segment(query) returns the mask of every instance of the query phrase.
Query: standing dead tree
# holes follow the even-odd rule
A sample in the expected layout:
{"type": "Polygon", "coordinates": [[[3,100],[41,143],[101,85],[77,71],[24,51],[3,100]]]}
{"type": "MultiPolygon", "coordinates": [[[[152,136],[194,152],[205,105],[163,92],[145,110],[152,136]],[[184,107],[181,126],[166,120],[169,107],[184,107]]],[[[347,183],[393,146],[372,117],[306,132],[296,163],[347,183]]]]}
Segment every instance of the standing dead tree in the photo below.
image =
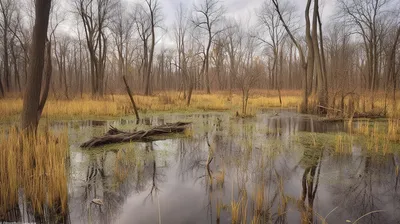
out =
{"type": "Polygon", "coordinates": [[[151,95],[152,71],[153,62],[154,58],[154,50],[156,43],[156,30],[160,25],[162,17],[161,16],[161,8],[158,0],[145,0],[146,6],[139,4],[136,5],[134,19],[137,31],[142,42],[143,53],[142,58],[142,66],[143,84],[145,85],[144,94],[147,95],[151,95]]]}
{"type": "Polygon", "coordinates": [[[126,76],[128,72],[128,61],[131,54],[131,51],[135,49],[135,46],[131,45],[134,28],[134,22],[128,15],[128,11],[126,10],[126,6],[123,2],[118,2],[116,13],[116,16],[112,19],[111,28],[111,35],[113,36],[116,49],[117,58],[118,62],[118,70],[119,76],[126,76]]]}
{"type": "Polygon", "coordinates": [[[325,59],[323,42],[322,23],[320,16],[319,9],[319,0],[314,0],[314,4],[312,26],[312,41],[314,53],[313,58],[314,56],[314,65],[317,81],[317,98],[316,100],[317,108],[314,109],[319,113],[326,114],[327,110],[323,107],[328,107],[328,85],[326,76],[325,59]],[[319,30],[319,37],[318,34],[318,28],[319,30]]]}
{"type": "MultiPolygon", "coordinates": [[[[318,19],[319,15],[318,0],[314,0],[314,10],[312,18],[312,28],[311,25],[310,15],[309,17],[312,0],[307,0],[305,11],[305,21],[306,23],[305,32],[307,48],[307,61],[305,57],[305,52],[302,46],[294,36],[287,23],[282,13],[281,8],[277,0],[271,0],[280,19],[284,28],[292,41],[297,48],[299,53],[302,67],[304,71],[303,88],[303,101],[301,109],[302,112],[308,112],[309,110],[308,98],[311,92],[313,79],[315,72],[317,75],[318,85],[317,90],[318,88],[317,104],[322,107],[317,108],[322,108],[327,107],[328,100],[328,96],[327,91],[328,91],[327,82],[324,75],[322,71],[321,60],[320,58],[321,56],[318,43],[318,19]]],[[[326,113],[326,109],[319,109],[319,113],[326,113]]],[[[320,35],[322,33],[320,30],[320,35]]]]}
{"type": "Polygon", "coordinates": [[[238,21],[233,23],[228,25],[228,26],[225,33],[226,34],[227,44],[225,45],[226,51],[228,55],[229,61],[229,90],[231,95],[232,93],[232,89],[236,88],[235,87],[235,81],[237,76],[238,70],[238,63],[239,51],[241,48],[242,41],[244,37],[244,32],[243,34],[241,26],[238,21]]]}
{"type": "Polygon", "coordinates": [[[131,91],[126,79],[125,76],[122,76],[126,89],[127,92],[129,96],[133,108],[135,113],[136,119],[137,124],[138,124],[140,120],[138,110],[135,102],[131,91]]]}
{"type": "Polygon", "coordinates": [[[210,94],[211,92],[210,88],[209,67],[210,50],[214,37],[220,33],[225,29],[221,28],[217,28],[222,19],[225,12],[224,6],[220,5],[220,0],[204,0],[203,4],[197,5],[194,6],[195,15],[192,21],[196,28],[199,28],[205,31],[207,35],[207,41],[204,60],[205,64],[204,74],[205,78],[205,84],[207,89],[207,93],[210,94]]]}
{"type": "Polygon", "coordinates": [[[115,0],[75,0],[75,6],[78,13],[82,20],[83,24],[87,47],[90,58],[90,66],[92,89],[92,95],[102,97],[104,93],[104,87],[105,71],[107,48],[107,38],[106,31],[109,20],[113,15],[113,11],[115,7],[115,0]]]}
{"type": "MultiPolygon", "coordinates": [[[[0,3],[0,12],[1,18],[0,27],[2,32],[3,50],[3,72],[5,84],[5,87],[4,85],[6,91],[10,91],[11,89],[11,81],[10,64],[9,53],[10,55],[9,49],[9,45],[14,43],[10,43],[10,35],[11,37],[10,27],[15,14],[16,14],[16,5],[14,1],[12,0],[1,0],[0,3]]],[[[4,93],[3,87],[1,81],[0,82],[0,91],[3,95],[4,93]]]]}
{"type": "MultiPolygon", "coordinates": [[[[392,0],[370,0],[366,1],[352,0],[339,0],[340,11],[345,21],[347,21],[350,26],[352,24],[353,32],[361,37],[366,58],[366,82],[364,88],[368,90],[372,93],[372,97],[374,96],[373,92],[377,89],[379,82],[381,54],[380,49],[381,48],[380,44],[385,31],[385,27],[388,20],[387,16],[390,10],[386,10],[390,7],[392,0]]],[[[372,110],[374,107],[374,100],[372,100],[371,104],[372,110]]]]}
{"type": "Polygon", "coordinates": [[[262,65],[259,57],[255,56],[256,44],[256,39],[249,34],[247,34],[243,40],[244,41],[243,46],[241,50],[240,55],[241,60],[239,62],[238,73],[236,79],[237,84],[240,88],[242,93],[242,116],[248,116],[248,102],[250,90],[252,89],[263,73],[264,69],[262,65]]]}
{"type": "Polygon", "coordinates": [[[395,112],[397,107],[396,100],[396,94],[397,84],[398,80],[396,72],[396,62],[398,47],[400,40],[400,25],[398,25],[398,26],[393,37],[393,41],[389,44],[387,56],[387,60],[386,71],[387,79],[391,81],[393,90],[392,93],[392,98],[393,112],[395,112]]]}
{"type": "Polygon", "coordinates": [[[59,78],[60,89],[64,88],[65,92],[65,96],[68,100],[69,98],[68,90],[67,75],[67,58],[69,51],[69,46],[71,43],[71,39],[67,36],[65,35],[58,38],[57,43],[55,40],[54,49],[54,53],[58,68],[59,78]]]}
{"type": "Polygon", "coordinates": [[[181,4],[177,10],[175,26],[175,38],[178,56],[178,61],[174,65],[177,67],[181,77],[182,77],[184,88],[184,94],[186,101],[187,106],[190,105],[192,93],[195,87],[199,64],[204,68],[204,60],[199,59],[202,52],[202,46],[198,44],[194,37],[196,35],[195,32],[189,35],[190,25],[187,21],[188,16],[188,12],[186,8],[181,4]]]}
{"type": "Polygon", "coordinates": [[[156,36],[155,32],[156,26],[159,22],[160,18],[159,19],[160,8],[158,0],[145,0],[148,8],[148,16],[150,21],[151,39],[151,43],[149,57],[149,61],[147,70],[145,91],[145,95],[151,95],[151,85],[150,87],[151,81],[152,68],[154,57],[154,50],[156,43],[156,39],[155,41],[156,36]]]}
{"type": "MultiPolygon", "coordinates": [[[[261,10],[257,14],[259,24],[263,31],[265,27],[266,37],[257,37],[261,42],[266,44],[268,48],[272,50],[273,54],[271,79],[270,82],[272,89],[280,89],[280,81],[279,81],[282,71],[279,70],[278,64],[278,60],[280,55],[280,51],[283,46],[284,39],[286,35],[286,32],[284,28],[277,12],[273,7],[272,3],[268,0],[263,3],[261,10]]],[[[280,8],[282,16],[288,19],[285,21],[290,24],[291,14],[287,4],[286,4],[280,8]]]]}
{"type": "Polygon", "coordinates": [[[311,0],[307,0],[307,5],[305,10],[306,32],[306,38],[307,46],[309,47],[308,52],[307,61],[305,57],[305,52],[302,46],[295,37],[290,29],[283,16],[281,12],[280,6],[277,0],[271,0],[274,5],[275,9],[278,14],[283,26],[294,44],[297,48],[299,53],[301,64],[302,69],[303,67],[303,100],[301,108],[301,111],[305,113],[308,111],[308,99],[310,92],[309,93],[308,77],[311,77],[313,74],[314,65],[313,60],[313,56],[312,43],[310,31],[310,23],[309,14],[310,10],[311,0]]]}

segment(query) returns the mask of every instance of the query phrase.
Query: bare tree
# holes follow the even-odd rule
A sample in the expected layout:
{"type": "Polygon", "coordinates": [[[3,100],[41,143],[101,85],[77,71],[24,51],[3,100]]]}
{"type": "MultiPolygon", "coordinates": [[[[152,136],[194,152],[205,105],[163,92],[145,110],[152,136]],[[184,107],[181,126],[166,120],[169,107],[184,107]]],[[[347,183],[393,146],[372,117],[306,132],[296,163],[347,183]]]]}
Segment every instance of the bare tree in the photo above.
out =
{"type": "Polygon", "coordinates": [[[151,27],[150,26],[151,32],[151,43],[149,57],[149,62],[147,72],[146,80],[145,95],[150,95],[151,93],[150,85],[151,77],[152,67],[154,56],[154,50],[156,42],[155,38],[156,38],[155,34],[155,30],[157,23],[158,23],[160,18],[159,19],[160,8],[158,0],[145,0],[148,7],[149,12],[149,16],[151,27]]]}
{"type": "Polygon", "coordinates": [[[149,67],[149,42],[151,35],[151,26],[150,21],[147,17],[146,13],[145,12],[145,8],[140,4],[136,4],[135,9],[134,17],[133,20],[135,21],[135,25],[140,39],[142,43],[142,51],[143,53],[139,55],[141,58],[140,71],[141,69],[142,81],[144,85],[146,82],[146,77],[149,73],[147,71],[149,67]]]}
{"type": "MultiPolygon", "coordinates": [[[[1,20],[0,27],[2,32],[3,48],[3,68],[5,84],[5,89],[6,91],[10,91],[11,85],[10,63],[9,54],[9,47],[10,31],[9,33],[11,23],[13,18],[16,13],[15,1],[9,0],[1,0],[0,3],[0,10],[1,16],[2,22],[1,20]]],[[[2,90],[2,87],[0,87],[0,90],[2,90]]]]}
{"type": "MultiPolygon", "coordinates": [[[[281,21],[277,12],[273,7],[272,3],[269,0],[264,2],[260,10],[257,15],[261,29],[266,31],[266,36],[257,38],[262,41],[260,42],[264,43],[272,50],[273,54],[272,72],[271,87],[274,89],[280,88],[279,85],[279,77],[277,76],[282,76],[282,74],[278,74],[278,61],[280,49],[281,45],[283,48],[284,37],[285,39],[286,33],[285,28],[282,26],[281,21]]],[[[289,9],[287,3],[280,8],[283,17],[288,18],[285,22],[290,23],[291,18],[291,13],[289,9]]],[[[282,71],[279,72],[282,73],[282,71]]]]}
{"type": "Polygon", "coordinates": [[[145,95],[151,95],[151,81],[152,67],[154,58],[154,54],[156,42],[156,28],[160,26],[161,20],[161,9],[158,0],[145,0],[146,8],[140,4],[136,4],[135,17],[135,22],[138,33],[143,45],[142,65],[143,71],[142,73],[143,77],[143,82],[145,86],[145,95]]]}
{"type": "Polygon", "coordinates": [[[30,76],[29,76],[25,93],[22,115],[22,129],[28,129],[31,131],[35,131],[37,127],[40,118],[40,114],[38,114],[41,100],[41,89],[43,70],[44,66],[45,44],[49,20],[49,17],[51,5],[52,0],[35,0],[35,24],[33,29],[31,50],[30,71],[30,76]]]}
{"type": "Polygon", "coordinates": [[[322,32],[322,24],[319,13],[319,0],[314,0],[313,18],[312,25],[312,41],[314,53],[313,58],[314,56],[314,66],[317,79],[317,100],[318,112],[325,114],[327,113],[328,99],[328,86],[327,82],[326,73],[323,68],[325,65],[325,58],[323,49],[324,49],[323,43],[322,32]],[[321,38],[319,40],[318,32],[319,28],[319,34],[321,38]]]}
{"type": "Polygon", "coordinates": [[[397,29],[392,29],[395,31],[393,35],[393,38],[391,38],[392,41],[388,44],[387,53],[387,60],[386,71],[387,79],[392,82],[392,89],[393,89],[392,93],[392,97],[393,111],[396,111],[397,106],[396,103],[396,95],[397,83],[398,79],[396,73],[396,64],[397,50],[400,40],[400,25],[398,25],[397,29]]]}
{"type": "MultiPolygon", "coordinates": [[[[307,61],[304,56],[305,55],[302,46],[294,36],[292,32],[289,28],[282,13],[280,6],[277,0],[271,0],[275,7],[275,9],[278,14],[283,26],[294,44],[297,48],[299,52],[302,65],[304,72],[303,89],[304,93],[303,97],[302,112],[306,112],[309,110],[308,106],[308,97],[312,88],[308,86],[313,83],[314,75],[316,72],[318,95],[316,101],[318,108],[318,112],[322,113],[326,113],[327,106],[328,100],[328,91],[327,82],[324,75],[322,71],[322,67],[321,56],[318,41],[318,28],[322,28],[318,24],[319,13],[318,0],[314,0],[314,7],[312,19],[312,28],[311,25],[310,17],[309,17],[312,0],[308,0],[306,5],[305,12],[305,19],[306,25],[305,32],[307,47],[307,61]]],[[[322,30],[320,30],[320,35],[322,35],[322,30]]]]}
{"type": "Polygon", "coordinates": [[[225,45],[226,49],[229,59],[229,87],[230,93],[232,93],[232,89],[235,88],[235,82],[238,71],[239,52],[241,48],[242,41],[244,37],[244,33],[239,22],[236,21],[232,24],[227,24],[228,28],[227,28],[225,33],[226,33],[227,44],[225,45]]]}
{"type": "MultiPolygon", "coordinates": [[[[343,17],[352,27],[355,33],[359,35],[362,39],[366,58],[366,65],[367,67],[365,88],[373,93],[377,89],[379,77],[380,49],[380,43],[384,33],[387,20],[388,8],[391,4],[391,0],[370,0],[366,1],[352,0],[339,0],[340,10],[343,17]]],[[[372,99],[372,108],[374,108],[374,104],[372,99]]]]}
{"type": "Polygon", "coordinates": [[[65,96],[68,100],[69,98],[68,92],[67,71],[67,58],[69,51],[71,41],[70,37],[65,34],[63,36],[59,37],[57,42],[53,41],[55,42],[54,47],[54,53],[58,67],[59,78],[60,88],[64,88],[65,92],[65,96]]]}
{"type": "MultiPolygon", "coordinates": [[[[282,88],[303,89],[301,111],[323,113],[340,109],[343,116],[351,109],[344,104],[349,100],[355,101],[353,106],[361,108],[357,103],[363,104],[362,111],[366,112],[365,105],[374,101],[369,99],[378,90],[385,91],[385,113],[392,98],[394,109],[399,76],[399,36],[396,0],[339,0],[335,20],[329,21],[322,15],[321,0],[308,0],[303,2],[301,22],[293,22],[298,17],[285,0],[265,0],[250,18],[224,17],[226,12],[222,0],[196,0],[191,9],[184,9],[182,4],[177,12],[174,28],[162,25],[162,2],[158,0],[143,0],[134,7],[121,0],[74,0],[71,5],[75,14],[73,22],[76,26],[77,36],[53,31],[68,11],[60,7],[59,13],[50,11],[49,29],[50,57],[45,57],[57,61],[53,69],[57,79],[48,83],[56,100],[62,95],[72,99],[76,93],[91,93],[94,97],[123,92],[123,75],[131,88],[149,96],[154,91],[176,90],[182,92],[187,105],[190,105],[192,93],[196,90],[203,90],[210,93],[212,89],[218,90],[241,91],[245,102],[251,88],[270,89],[278,90],[279,95],[282,88]],[[168,38],[162,33],[168,28],[173,28],[169,34],[175,38],[175,46],[171,46],[168,38]],[[257,35],[252,25],[251,36],[247,28],[256,21],[259,26],[257,35]],[[252,82],[252,73],[258,77],[252,82]]],[[[35,19],[32,2],[0,0],[0,59],[1,65],[0,96],[8,95],[9,91],[24,91],[30,75],[32,31],[29,27],[35,19]]],[[[46,84],[51,70],[44,72],[42,83],[46,84]]],[[[242,113],[248,113],[247,109],[242,109],[242,113]]],[[[65,16],[65,20],[70,20],[70,16],[65,16]]]]}
{"type": "Polygon", "coordinates": [[[241,56],[242,60],[241,60],[238,74],[237,79],[238,85],[240,86],[242,94],[242,116],[246,116],[248,111],[247,110],[249,95],[251,88],[253,88],[259,78],[263,73],[263,66],[259,57],[255,56],[255,52],[256,46],[254,38],[248,34],[245,39],[244,48],[242,49],[241,56]]]}
{"type": "Polygon", "coordinates": [[[22,10],[16,10],[16,14],[14,18],[11,23],[10,31],[12,34],[10,49],[13,58],[14,66],[14,70],[16,82],[18,86],[22,86],[26,83],[28,75],[29,50],[31,34],[30,30],[24,26],[23,16],[24,16],[22,10]],[[22,65],[20,66],[23,70],[24,77],[20,77],[18,65],[15,63],[19,61],[22,65]],[[20,81],[24,79],[24,82],[20,81]]]}
{"type": "Polygon", "coordinates": [[[118,2],[116,15],[113,19],[111,25],[111,29],[117,51],[118,67],[118,72],[120,76],[127,75],[127,68],[129,52],[131,47],[130,43],[132,39],[133,34],[134,22],[128,15],[127,9],[127,5],[122,2],[118,2]]]}
{"type": "Polygon", "coordinates": [[[87,46],[90,58],[92,90],[92,95],[103,96],[104,92],[104,86],[105,72],[107,48],[108,41],[107,40],[106,30],[111,17],[113,16],[113,11],[115,7],[115,0],[76,0],[75,5],[76,9],[82,20],[84,28],[87,46]]]}
{"type": "Polygon", "coordinates": [[[311,77],[313,75],[314,63],[313,52],[313,48],[311,36],[310,32],[311,28],[309,16],[310,8],[311,4],[311,0],[308,0],[305,11],[306,31],[306,39],[308,50],[307,60],[306,60],[304,51],[302,46],[295,37],[290,29],[283,16],[281,12],[280,6],[277,0],[272,0],[276,11],[278,14],[283,26],[288,34],[290,38],[298,50],[301,62],[301,65],[304,71],[303,88],[303,101],[301,111],[306,113],[308,110],[308,100],[309,92],[308,81],[308,77],[311,77]]]}
{"type": "Polygon", "coordinates": [[[200,74],[204,71],[205,66],[204,53],[204,46],[198,38],[200,35],[199,30],[189,26],[193,23],[188,23],[189,11],[181,4],[177,10],[175,26],[174,28],[175,38],[178,56],[177,62],[173,63],[179,72],[179,77],[182,77],[185,88],[185,93],[186,103],[188,107],[191,102],[192,93],[198,83],[200,74]]]}
{"type": "Polygon", "coordinates": [[[198,6],[196,4],[194,7],[195,14],[193,20],[195,27],[204,30],[207,34],[207,41],[205,55],[204,59],[205,63],[204,75],[205,77],[205,84],[207,89],[207,93],[210,94],[211,92],[210,88],[209,67],[209,58],[212,42],[215,36],[222,32],[224,30],[223,27],[218,27],[220,22],[221,22],[225,11],[224,7],[221,5],[219,0],[204,0],[204,2],[198,6]]]}
{"type": "Polygon", "coordinates": [[[214,66],[214,72],[216,76],[218,83],[218,88],[221,90],[227,89],[225,83],[223,79],[224,73],[225,53],[225,49],[226,41],[225,36],[221,35],[219,35],[214,38],[213,45],[214,46],[211,55],[210,55],[212,60],[211,60],[214,66]]]}

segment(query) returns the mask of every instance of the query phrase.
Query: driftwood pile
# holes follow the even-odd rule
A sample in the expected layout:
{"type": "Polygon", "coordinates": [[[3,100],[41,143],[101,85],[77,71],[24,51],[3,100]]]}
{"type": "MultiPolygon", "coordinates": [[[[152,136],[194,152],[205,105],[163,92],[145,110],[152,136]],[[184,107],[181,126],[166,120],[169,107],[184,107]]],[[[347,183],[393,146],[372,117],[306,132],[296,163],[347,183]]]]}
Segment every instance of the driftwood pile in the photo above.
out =
{"type": "Polygon", "coordinates": [[[154,127],[147,131],[142,130],[134,132],[125,132],[111,126],[108,132],[104,136],[100,137],[95,137],[88,141],[80,145],[80,147],[85,148],[96,147],[114,143],[120,143],[138,141],[150,141],[154,140],[154,137],[167,134],[174,133],[183,133],[190,123],[184,122],[178,122],[176,123],[170,123],[163,125],[154,127]]]}

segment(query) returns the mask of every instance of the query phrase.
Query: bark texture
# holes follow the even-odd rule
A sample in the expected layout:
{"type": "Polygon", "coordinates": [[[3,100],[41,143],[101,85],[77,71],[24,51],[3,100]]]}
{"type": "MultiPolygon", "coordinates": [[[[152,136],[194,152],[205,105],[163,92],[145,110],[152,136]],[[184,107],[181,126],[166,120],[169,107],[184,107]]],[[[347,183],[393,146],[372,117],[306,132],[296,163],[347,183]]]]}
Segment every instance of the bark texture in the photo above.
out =
{"type": "Polygon", "coordinates": [[[111,126],[110,130],[102,137],[95,137],[88,141],[80,145],[80,147],[85,148],[96,147],[109,144],[118,143],[130,142],[137,141],[150,141],[154,140],[154,137],[157,136],[174,133],[180,133],[184,132],[190,123],[184,122],[176,122],[178,123],[173,123],[154,127],[147,131],[142,130],[134,132],[127,132],[119,130],[111,126]]]}
{"type": "Polygon", "coordinates": [[[39,118],[38,114],[41,91],[42,80],[44,65],[44,61],[45,45],[48,27],[49,17],[51,5],[51,0],[36,0],[35,3],[35,24],[33,30],[31,47],[30,68],[30,75],[28,78],[24,100],[23,106],[22,117],[22,129],[31,129],[36,130],[38,124],[39,118]]]}

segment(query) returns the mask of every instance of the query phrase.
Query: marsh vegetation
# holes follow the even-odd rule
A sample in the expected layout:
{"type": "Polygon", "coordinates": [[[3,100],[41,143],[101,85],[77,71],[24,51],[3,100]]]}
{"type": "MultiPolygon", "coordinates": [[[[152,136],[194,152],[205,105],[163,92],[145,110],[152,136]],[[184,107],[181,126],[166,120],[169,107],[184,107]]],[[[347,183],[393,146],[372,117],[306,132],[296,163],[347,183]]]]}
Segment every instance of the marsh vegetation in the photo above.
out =
{"type": "Polygon", "coordinates": [[[390,223],[400,218],[397,213],[399,196],[397,189],[399,174],[399,133],[397,120],[355,120],[351,123],[327,121],[318,117],[298,114],[295,110],[268,110],[257,114],[252,118],[238,118],[227,112],[177,113],[145,116],[137,127],[143,129],[171,122],[184,120],[192,123],[191,129],[184,134],[170,139],[163,139],[145,143],[127,143],[82,150],[78,145],[94,136],[102,135],[111,125],[122,130],[130,130],[137,123],[134,117],[96,121],[50,121],[46,132],[39,131],[36,143],[29,146],[35,153],[15,154],[20,150],[3,150],[12,147],[16,149],[20,146],[16,130],[4,128],[2,143],[2,170],[8,170],[1,175],[2,191],[2,220],[52,222],[93,223],[180,223],[190,222],[239,223],[270,223],[314,222],[331,223],[345,222],[358,223],[390,223]],[[56,141],[49,133],[58,133],[56,141]],[[48,155],[50,159],[42,159],[41,155],[48,155]]]}
{"type": "Polygon", "coordinates": [[[400,66],[400,0],[278,0],[243,1],[199,0],[177,1],[141,0],[0,0],[0,222],[20,223],[229,223],[233,224],[284,223],[399,223],[400,196],[398,192],[400,140],[399,86],[400,66]]]}

